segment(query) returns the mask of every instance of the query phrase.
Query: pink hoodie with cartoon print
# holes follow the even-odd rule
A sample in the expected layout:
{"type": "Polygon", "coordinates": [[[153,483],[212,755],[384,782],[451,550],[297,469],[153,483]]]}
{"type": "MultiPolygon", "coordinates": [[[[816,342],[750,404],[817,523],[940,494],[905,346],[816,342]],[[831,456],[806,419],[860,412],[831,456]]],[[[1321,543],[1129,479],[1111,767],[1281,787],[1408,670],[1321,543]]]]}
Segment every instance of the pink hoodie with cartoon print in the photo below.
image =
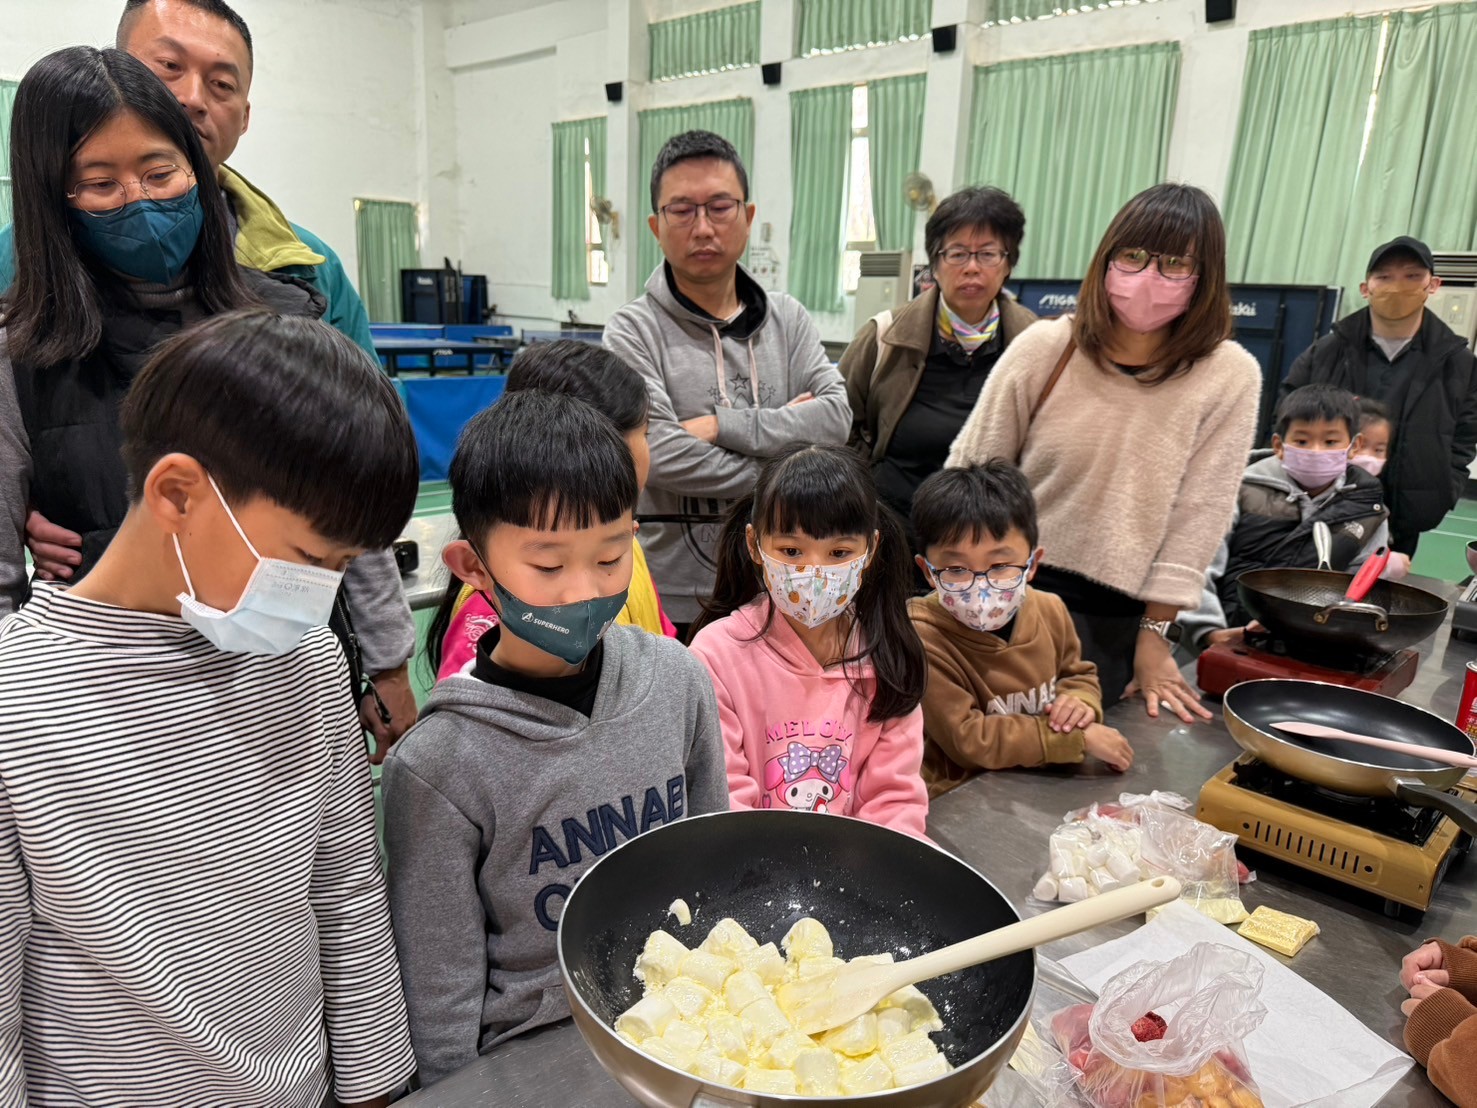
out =
{"type": "Polygon", "coordinates": [[[690,648],[705,663],[714,680],[725,747],[732,809],[783,808],[848,815],[923,837],[929,801],[921,775],[923,733],[921,709],[879,723],[868,721],[873,681],[871,666],[862,666],[857,690],[841,667],[822,668],[784,617],[776,613],[761,637],[770,607],[764,596],[702,630],[690,648]]]}

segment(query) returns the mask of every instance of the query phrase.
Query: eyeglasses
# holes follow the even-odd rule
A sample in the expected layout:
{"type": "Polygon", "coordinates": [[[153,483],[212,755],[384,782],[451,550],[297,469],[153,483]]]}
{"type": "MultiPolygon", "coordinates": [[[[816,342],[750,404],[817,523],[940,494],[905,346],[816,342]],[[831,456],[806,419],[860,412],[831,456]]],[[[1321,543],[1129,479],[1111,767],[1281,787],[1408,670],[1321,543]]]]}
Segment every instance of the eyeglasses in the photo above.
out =
{"type": "MultiPolygon", "coordinates": [[[[123,208],[128,201],[126,183],[110,178],[92,178],[77,183],[71,192],[65,194],[81,211],[94,216],[106,216],[123,208]]],[[[191,171],[174,164],[155,165],[134,182],[142,198],[155,200],[174,199],[187,193],[195,177],[191,171]]]]}
{"type": "Polygon", "coordinates": [[[951,267],[960,268],[966,266],[971,259],[977,259],[981,267],[988,269],[996,269],[1002,266],[1007,259],[1007,255],[997,250],[989,249],[977,251],[970,251],[960,245],[943,250],[938,256],[940,260],[951,267]]]}
{"type": "Polygon", "coordinates": [[[998,565],[980,573],[963,566],[936,567],[924,560],[940,589],[952,593],[965,593],[973,590],[982,577],[992,589],[1009,590],[1021,587],[1034,564],[1034,555],[1026,565],[998,565]]]}
{"type": "Polygon", "coordinates": [[[684,202],[669,204],[659,209],[669,226],[678,227],[688,227],[694,224],[700,211],[704,212],[708,221],[716,226],[730,223],[735,220],[743,202],[732,198],[720,198],[711,200],[704,204],[696,204],[684,202]]]}
{"type": "Polygon", "coordinates": [[[1172,280],[1185,280],[1195,275],[1198,269],[1198,261],[1193,256],[1158,253],[1139,248],[1118,248],[1109,260],[1112,266],[1126,273],[1137,273],[1143,271],[1151,261],[1156,262],[1161,275],[1172,280]]]}

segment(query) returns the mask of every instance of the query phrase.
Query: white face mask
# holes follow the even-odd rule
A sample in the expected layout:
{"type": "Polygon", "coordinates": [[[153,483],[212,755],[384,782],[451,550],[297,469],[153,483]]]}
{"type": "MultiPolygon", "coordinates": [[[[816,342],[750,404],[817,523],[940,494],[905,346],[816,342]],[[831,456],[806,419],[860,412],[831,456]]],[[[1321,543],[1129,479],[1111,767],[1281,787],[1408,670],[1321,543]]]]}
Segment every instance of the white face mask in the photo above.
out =
{"type": "Polygon", "coordinates": [[[795,566],[780,561],[760,550],[767,588],[776,607],[783,613],[809,628],[818,627],[842,613],[851,602],[857,590],[868,556],[864,554],[850,561],[834,565],[817,565],[795,566]]]}
{"type": "Polygon", "coordinates": [[[1349,463],[1364,470],[1372,476],[1379,477],[1387,460],[1370,455],[1354,455],[1349,458],[1349,463]]]}
{"type": "Polygon", "coordinates": [[[182,618],[223,652],[279,656],[294,649],[311,628],[327,625],[343,573],[261,556],[245,534],[213,479],[208,478],[230,521],[258,564],[234,608],[225,613],[198,600],[176,534],[173,543],[188,591],[178,595],[182,618]]]}

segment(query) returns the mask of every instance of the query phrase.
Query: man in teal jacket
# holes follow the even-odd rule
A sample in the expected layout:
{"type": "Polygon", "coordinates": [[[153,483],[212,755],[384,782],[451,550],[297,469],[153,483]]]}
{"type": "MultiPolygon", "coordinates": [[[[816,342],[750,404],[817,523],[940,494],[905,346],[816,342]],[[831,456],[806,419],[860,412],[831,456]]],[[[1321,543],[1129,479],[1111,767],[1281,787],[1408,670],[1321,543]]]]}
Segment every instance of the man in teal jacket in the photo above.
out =
{"type": "MultiPolygon", "coordinates": [[[[241,266],[288,274],[312,284],[329,301],[324,319],[374,355],[367,314],[337,255],[317,237],[290,222],[272,200],[226,164],[250,123],[249,91],[254,61],[250,31],[245,22],[224,0],[126,0],[117,32],[117,46],[139,58],[169,87],[191,120],[216,171],[234,223],[236,255],[241,266]]],[[[345,582],[364,669],[391,718],[386,724],[373,700],[366,695],[362,716],[377,740],[376,762],[415,719],[416,708],[407,673],[416,634],[391,553],[371,552],[354,561],[345,582]]],[[[69,579],[81,539],[32,512],[27,521],[27,540],[39,574],[69,579]]],[[[9,286],[15,273],[11,227],[0,230],[0,292],[9,286]]]]}

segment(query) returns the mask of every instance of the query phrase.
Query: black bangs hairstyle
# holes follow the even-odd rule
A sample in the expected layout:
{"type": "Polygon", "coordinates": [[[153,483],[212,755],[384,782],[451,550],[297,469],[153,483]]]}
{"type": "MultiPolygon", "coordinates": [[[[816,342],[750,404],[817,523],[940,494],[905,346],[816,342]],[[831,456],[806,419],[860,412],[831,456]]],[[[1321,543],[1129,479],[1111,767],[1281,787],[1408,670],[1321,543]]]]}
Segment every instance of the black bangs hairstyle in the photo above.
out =
{"type": "Polygon", "coordinates": [[[1039,535],[1036,502],[1024,474],[1015,466],[1001,459],[992,459],[981,465],[941,470],[931,475],[920,484],[913,501],[911,521],[923,554],[930,548],[964,540],[977,543],[988,537],[1002,540],[1012,528],[1019,529],[1033,551],[1038,545],[1039,535]]]}
{"type": "Polygon", "coordinates": [[[228,500],[239,503],[260,495],[305,518],[322,537],[344,545],[378,550],[391,546],[409,520],[419,488],[419,461],[414,435],[402,403],[383,372],[355,342],[323,322],[259,309],[217,316],[176,335],[160,347],[132,384],[122,409],[123,459],[128,473],[131,501],[139,501],[147,474],[159,459],[170,453],[188,454],[206,468],[228,500]]]}
{"type": "MultiPolygon", "coordinates": [[[[634,513],[639,493],[632,453],[613,422],[585,401],[567,394],[530,389],[508,392],[494,404],[477,415],[463,428],[449,470],[453,512],[461,535],[480,551],[485,549],[490,531],[501,524],[538,529],[583,529],[613,522],[624,514],[634,513]]],[[[426,658],[432,675],[440,669],[443,642],[464,583],[453,574],[426,634],[426,658]]]]}
{"type": "Polygon", "coordinates": [[[72,232],[67,199],[72,159],[79,146],[101,126],[129,111],[183,153],[193,173],[204,218],[201,233],[190,262],[196,298],[209,315],[260,305],[241,280],[235,261],[225,202],[214,182],[213,168],[189,119],[167,87],[141,62],[120,50],[77,46],[54,52],[35,64],[22,79],[16,92],[10,139],[16,278],[2,305],[11,361],[44,368],[87,356],[102,339],[102,298],[118,287],[118,278],[79,247],[72,232]]]}
{"type": "MultiPolygon", "coordinates": [[[[857,534],[878,536],[850,610],[860,626],[861,652],[841,660],[848,669],[868,660],[876,672],[876,684],[868,719],[877,722],[906,715],[920,703],[926,676],[925,651],[906,611],[912,588],[912,566],[901,524],[896,515],[879,500],[868,464],[855,452],[842,446],[806,445],[784,451],[763,465],[753,493],[735,502],[726,517],[719,542],[715,591],[693,631],[727,616],[760,595],[768,596],[761,569],[751,558],[745,528],[751,523],[757,536],[801,532],[818,539],[857,534]]],[[[770,602],[763,635],[777,614],[770,602]]]]}
{"type": "Polygon", "coordinates": [[[1292,422],[1344,421],[1351,439],[1361,430],[1361,412],[1359,400],[1349,391],[1327,384],[1310,384],[1297,389],[1287,395],[1279,404],[1274,419],[1274,434],[1284,438],[1292,422]]]}
{"type": "Polygon", "coordinates": [[[586,402],[611,421],[622,436],[640,430],[647,425],[649,416],[649,394],[644,378],[618,356],[594,344],[572,340],[532,343],[517,356],[508,374],[506,393],[534,390],[570,395],[586,402]]]}
{"type": "Polygon", "coordinates": [[[1360,397],[1358,402],[1360,415],[1359,428],[1361,432],[1370,426],[1380,423],[1387,423],[1393,427],[1393,421],[1388,406],[1381,402],[1367,397],[1360,397]]]}

